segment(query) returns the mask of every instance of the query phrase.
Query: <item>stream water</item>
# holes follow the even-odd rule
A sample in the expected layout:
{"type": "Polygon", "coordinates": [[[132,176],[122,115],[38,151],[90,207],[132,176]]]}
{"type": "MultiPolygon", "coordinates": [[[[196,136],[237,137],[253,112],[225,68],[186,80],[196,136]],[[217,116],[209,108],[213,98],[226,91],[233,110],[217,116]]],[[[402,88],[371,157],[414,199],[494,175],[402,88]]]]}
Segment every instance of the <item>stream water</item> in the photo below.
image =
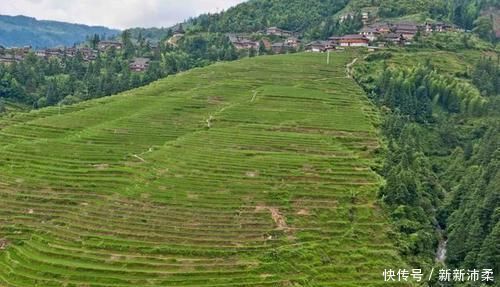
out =
{"type": "Polygon", "coordinates": [[[439,243],[438,248],[436,252],[436,261],[440,262],[444,262],[446,258],[446,254],[447,248],[446,250],[447,244],[447,240],[443,239],[441,239],[439,243]]]}

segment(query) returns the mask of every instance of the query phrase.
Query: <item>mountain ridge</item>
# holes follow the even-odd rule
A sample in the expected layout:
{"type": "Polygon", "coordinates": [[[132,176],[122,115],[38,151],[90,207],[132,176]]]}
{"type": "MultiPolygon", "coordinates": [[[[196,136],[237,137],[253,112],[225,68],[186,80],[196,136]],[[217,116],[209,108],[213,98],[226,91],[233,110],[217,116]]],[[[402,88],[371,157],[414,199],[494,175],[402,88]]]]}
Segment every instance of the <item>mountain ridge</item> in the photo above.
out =
{"type": "Polygon", "coordinates": [[[87,36],[95,34],[106,36],[114,36],[120,33],[120,30],[108,28],[103,26],[91,26],[83,24],[49,20],[39,20],[33,17],[21,15],[12,16],[6,15],[0,15],[0,45],[7,47],[31,46],[35,48],[40,48],[60,46],[71,46],[79,42],[85,41],[87,36]]]}

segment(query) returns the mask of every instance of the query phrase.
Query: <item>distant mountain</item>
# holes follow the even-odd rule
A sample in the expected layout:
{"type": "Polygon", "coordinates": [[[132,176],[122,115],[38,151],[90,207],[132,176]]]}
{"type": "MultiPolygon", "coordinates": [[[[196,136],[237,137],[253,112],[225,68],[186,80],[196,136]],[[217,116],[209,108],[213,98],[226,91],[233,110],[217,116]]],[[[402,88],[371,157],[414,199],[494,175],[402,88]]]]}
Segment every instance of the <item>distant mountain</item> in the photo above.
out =
{"type": "Polygon", "coordinates": [[[99,26],[91,26],[54,21],[38,20],[34,18],[23,16],[10,16],[0,15],[0,45],[7,47],[16,47],[30,45],[35,48],[41,48],[59,46],[71,46],[75,43],[81,42],[85,40],[86,36],[95,34],[109,36],[117,35],[121,31],[99,26]]]}

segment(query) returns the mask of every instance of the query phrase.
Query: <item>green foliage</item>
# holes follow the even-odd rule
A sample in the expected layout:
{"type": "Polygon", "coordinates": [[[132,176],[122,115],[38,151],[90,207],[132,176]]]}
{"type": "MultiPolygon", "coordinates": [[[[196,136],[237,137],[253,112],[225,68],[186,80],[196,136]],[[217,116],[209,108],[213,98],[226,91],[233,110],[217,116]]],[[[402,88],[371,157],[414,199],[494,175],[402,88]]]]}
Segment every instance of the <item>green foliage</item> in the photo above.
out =
{"type": "Polygon", "coordinates": [[[474,32],[480,36],[484,40],[493,42],[496,38],[493,24],[493,19],[490,17],[479,17],[478,19],[474,21],[474,27],[473,32],[474,32]]]}
{"type": "Polygon", "coordinates": [[[365,57],[365,60],[369,62],[374,61],[381,60],[385,60],[390,58],[394,55],[390,52],[383,51],[383,52],[372,53],[365,57]]]}
{"type": "MultiPolygon", "coordinates": [[[[499,221],[498,206],[500,206],[500,194],[498,190],[500,183],[500,122],[498,118],[485,123],[488,127],[484,135],[476,142],[473,154],[468,160],[465,156],[458,159],[465,168],[463,177],[450,180],[447,184],[452,185],[451,202],[446,206],[446,210],[450,215],[447,221],[449,255],[447,259],[448,263],[455,267],[468,268],[492,268],[496,271],[500,270],[498,259],[500,253],[494,242],[498,243],[498,231],[499,221]]],[[[445,171],[449,178],[455,171],[454,167],[445,171]]]]}
{"type": "Polygon", "coordinates": [[[421,65],[410,69],[393,69],[387,68],[378,79],[375,83],[376,87],[374,91],[377,96],[376,100],[381,104],[398,111],[404,115],[408,115],[411,119],[421,123],[432,121],[432,109],[433,103],[438,104],[447,111],[453,113],[463,112],[477,115],[484,111],[483,107],[487,101],[482,98],[477,90],[469,84],[457,80],[448,76],[442,75],[428,66],[421,65]]]}
{"type": "Polygon", "coordinates": [[[379,65],[374,58],[369,64],[372,69],[362,65],[355,74],[358,80],[371,94],[376,103],[390,107],[386,114],[382,130],[389,143],[384,168],[380,171],[387,181],[380,191],[381,198],[387,205],[391,216],[398,231],[397,237],[403,252],[418,264],[432,263],[437,241],[448,239],[447,262],[452,268],[492,268],[499,271],[498,258],[498,216],[500,176],[500,116],[498,106],[498,94],[493,87],[498,80],[498,65],[489,58],[477,58],[472,75],[472,81],[487,99],[481,95],[476,88],[463,79],[458,79],[451,75],[455,71],[451,68],[447,74],[432,68],[432,64],[439,61],[439,56],[426,60],[421,57],[415,68],[407,69],[409,57],[400,59],[394,57],[386,61],[392,66],[379,65]],[[428,99],[432,99],[433,114],[431,118],[424,117],[425,121],[416,112],[422,106],[427,106],[428,99]],[[369,72],[381,75],[376,77],[365,75],[369,72]],[[423,95],[411,97],[407,95],[423,95]]]}
{"type": "Polygon", "coordinates": [[[288,30],[309,33],[326,21],[345,6],[348,1],[344,0],[332,0],[322,1],[318,0],[308,1],[298,0],[284,1],[252,0],[239,5],[219,14],[210,14],[202,15],[189,21],[195,30],[215,32],[253,32],[262,30],[268,27],[275,26],[288,30]]]}
{"type": "Polygon", "coordinates": [[[419,37],[417,41],[413,43],[413,47],[424,48],[438,48],[436,49],[458,52],[465,49],[488,50],[493,50],[494,46],[490,43],[484,41],[474,34],[470,33],[454,32],[446,32],[442,33],[434,33],[424,36],[419,37]]]}
{"type": "Polygon", "coordinates": [[[500,95],[500,55],[498,55],[496,60],[490,57],[482,57],[476,64],[473,71],[472,76],[472,82],[477,86],[480,91],[482,95],[487,96],[500,95]]]}

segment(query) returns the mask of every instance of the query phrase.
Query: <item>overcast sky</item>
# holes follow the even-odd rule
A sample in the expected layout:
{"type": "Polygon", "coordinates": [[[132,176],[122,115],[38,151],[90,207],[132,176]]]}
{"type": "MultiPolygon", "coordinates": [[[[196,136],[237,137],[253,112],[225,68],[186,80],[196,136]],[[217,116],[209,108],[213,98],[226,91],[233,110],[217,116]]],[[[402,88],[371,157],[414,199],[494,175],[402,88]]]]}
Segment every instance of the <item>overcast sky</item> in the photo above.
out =
{"type": "Polygon", "coordinates": [[[98,25],[121,29],[136,27],[167,27],[193,16],[208,12],[216,12],[228,8],[244,1],[245,0],[124,0],[0,0],[0,14],[7,15],[24,15],[34,17],[40,20],[53,20],[91,25],[98,25]]]}

